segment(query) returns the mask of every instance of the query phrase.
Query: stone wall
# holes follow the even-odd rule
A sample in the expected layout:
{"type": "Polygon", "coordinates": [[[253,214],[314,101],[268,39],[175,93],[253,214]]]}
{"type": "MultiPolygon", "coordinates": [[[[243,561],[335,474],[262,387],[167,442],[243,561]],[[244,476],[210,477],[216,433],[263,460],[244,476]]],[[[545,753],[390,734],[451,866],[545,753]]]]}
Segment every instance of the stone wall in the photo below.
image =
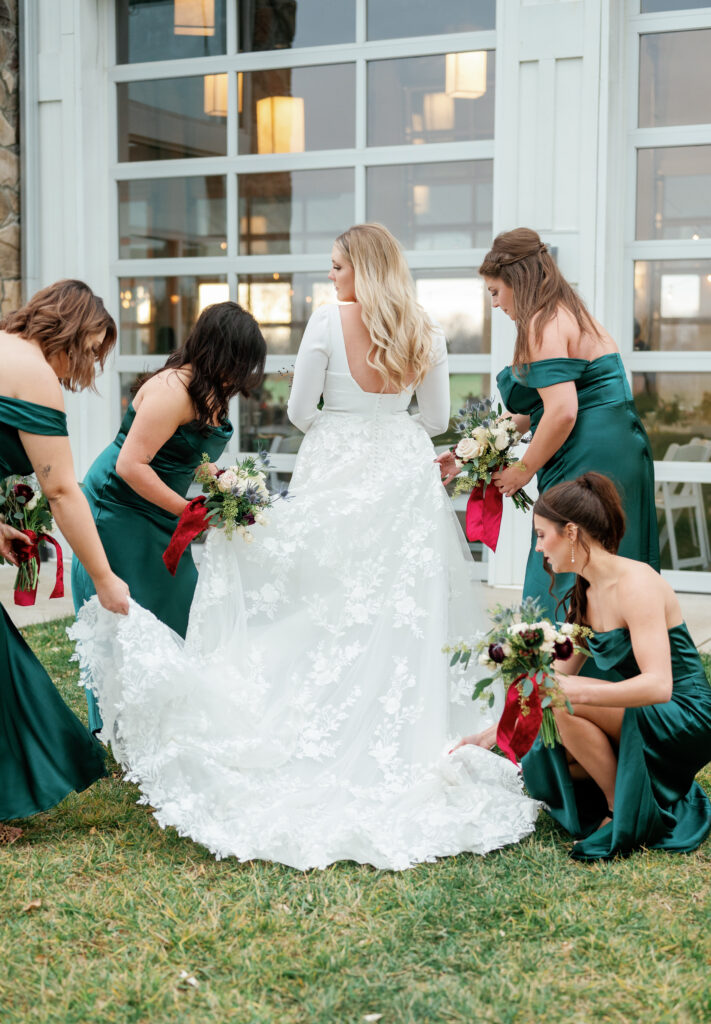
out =
{"type": "Polygon", "coordinates": [[[0,313],[4,314],[21,306],[20,198],[19,119],[18,26],[18,0],[0,0],[0,313]]]}

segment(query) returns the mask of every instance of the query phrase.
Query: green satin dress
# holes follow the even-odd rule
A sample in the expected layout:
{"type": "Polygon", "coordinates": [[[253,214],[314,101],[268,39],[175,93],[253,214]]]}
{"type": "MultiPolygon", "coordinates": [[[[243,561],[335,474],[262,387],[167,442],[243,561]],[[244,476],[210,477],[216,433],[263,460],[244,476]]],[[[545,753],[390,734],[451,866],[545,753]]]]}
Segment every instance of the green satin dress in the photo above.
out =
{"type": "MultiPolygon", "coordinates": [[[[545,802],[552,816],[575,837],[585,837],[572,850],[572,858],[587,861],[605,859],[643,847],[684,853],[696,849],[711,832],[711,801],[693,777],[711,758],[711,688],[685,623],[669,629],[674,690],[670,702],[625,709],[618,754],[613,821],[598,829],[608,810],[602,792],[592,780],[572,781],[563,748],[558,746],[541,759],[534,750],[526,757],[534,759],[525,781],[532,796],[545,802]]],[[[595,635],[589,639],[590,654],[602,670],[616,669],[623,679],[639,674],[628,630],[621,628],[595,635]]]]}
{"type": "MultiPolygon", "coordinates": [[[[135,417],[135,411],[131,403],[124,417],[116,438],[95,460],[84,479],[83,486],[112,570],[128,584],[131,596],[135,601],[152,612],[183,638],[187,629],[189,611],[197,580],[197,572],[189,548],[182,557],[175,576],[171,576],[162,560],[162,555],[169,543],[178,518],[141,497],[116,472],[116,461],[135,417]]],[[[155,455],[150,465],[164,483],[179,495],[186,495],[203,452],[213,461],[219,458],[233,433],[230,421],[202,432],[193,424],[181,425],[155,455]]],[[[77,611],[95,592],[90,578],[79,561],[74,558],[71,575],[74,604],[77,611]]],[[[102,724],[95,697],[87,690],[90,729],[100,731],[102,724]]]]}
{"type": "MultiPolygon", "coordinates": [[[[53,807],[72,791],[81,791],[106,774],[103,749],[62,700],[48,675],[3,609],[0,627],[0,821],[23,818],[53,807]]],[[[67,436],[66,414],[37,404],[0,396],[0,473],[5,477],[14,474],[26,475],[34,472],[19,437],[18,431],[45,436],[67,436]]]]}
{"type": "MultiPolygon", "coordinates": [[[[626,517],[626,531],[619,550],[619,555],[644,562],[659,570],[659,549],[657,519],[655,506],[653,457],[647,435],[637,413],[619,353],[608,353],[592,361],[569,358],[552,358],[514,368],[508,366],[497,376],[497,384],[504,403],[509,412],[530,415],[533,434],[543,416],[543,403],[537,389],[568,381],[575,382],[578,402],[577,418],[571,434],[536,475],[539,494],[561,481],[571,480],[588,471],[596,471],[612,479],[620,494],[626,517]]],[[[537,597],[543,607],[543,613],[552,619],[565,617],[555,607],[573,585],[576,576],[567,573],[556,575],[552,596],[549,591],[551,579],[544,567],[542,554],[535,551],[536,539],[533,534],[524,583],[523,597],[537,597]]]]}

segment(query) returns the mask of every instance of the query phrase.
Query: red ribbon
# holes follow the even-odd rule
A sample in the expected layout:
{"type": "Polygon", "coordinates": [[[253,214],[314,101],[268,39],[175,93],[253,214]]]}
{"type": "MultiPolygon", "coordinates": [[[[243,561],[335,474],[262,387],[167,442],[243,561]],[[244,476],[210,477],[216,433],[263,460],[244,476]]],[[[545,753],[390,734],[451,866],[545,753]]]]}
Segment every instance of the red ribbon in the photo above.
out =
{"type": "MultiPolygon", "coordinates": [[[[56,549],[57,563],[55,585],[49,598],[59,598],[64,596],[63,565],[63,559],[62,550],[58,542],[51,536],[47,534],[38,534],[28,528],[20,531],[28,537],[28,543],[13,542],[13,550],[17,557],[19,564],[36,562],[38,577],[40,568],[39,545],[40,539],[52,544],[56,549]]],[[[37,582],[33,589],[25,590],[16,588],[14,592],[14,604],[21,606],[31,606],[35,604],[37,589],[37,582]]]]}
{"type": "Polygon", "coordinates": [[[495,552],[499,536],[503,507],[503,498],[501,493],[494,484],[485,485],[480,483],[472,491],[469,497],[466,509],[466,534],[469,541],[483,541],[491,550],[495,552]]]}
{"type": "Polygon", "coordinates": [[[524,672],[513,681],[507,692],[504,710],[497,728],[497,746],[516,764],[529,752],[538,734],[543,718],[539,688],[534,678],[530,677],[533,684],[533,691],[525,700],[526,715],[522,713],[522,699],[518,685],[527,677],[524,672]]]}
{"type": "Polygon", "coordinates": [[[205,499],[202,495],[189,502],[183,510],[169,544],[162,556],[163,560],[171,575],[175,575],[181,557],[190,542],[209,527],[210,523],[205,506],[205,499]]]}

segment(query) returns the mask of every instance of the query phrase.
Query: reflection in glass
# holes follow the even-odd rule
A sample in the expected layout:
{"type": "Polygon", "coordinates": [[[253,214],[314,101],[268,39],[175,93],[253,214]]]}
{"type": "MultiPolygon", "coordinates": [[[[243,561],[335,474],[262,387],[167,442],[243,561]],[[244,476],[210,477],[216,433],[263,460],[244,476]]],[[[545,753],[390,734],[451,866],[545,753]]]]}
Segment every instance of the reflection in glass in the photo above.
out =
{"type": "Polygon", "coordinates": [[[261,387],[251,393],[250,398],[239,400],[240,434],[240,447],[242,451],[266,450],[272,453],[293,454],[297,452],[304,435],[288,421],[287,410],[292,374],[289,372],[267,373],[261,387]]]}
{"type": "Polygon", "coordinates": [[[427,0],[367,0],[367,39],[386,39],[407,36],[434,35],[448,33],[494,29],[496,22],[496,0],[439,0],[435,3],[427,0]]]}
{"type": "MultiPolygon", "coordinates": [[[[656,500],[660,545],[661,568],[701,571],[711,570],[711,485],[694,482],[679,481],[656,484],[656,500]]],[[[707,462],[711,453],[711,441],[702,437],[689,449],[677,451],[680,459],[694,453],[707,462]]]]}
{"type": "Polygon", "coordinates": [[[243,52],[325,45],[352,42],[355,38],[355,0],[275,0],[251,0],[238,3],[239,31],[239,49],[243,52]]]}
{"type": "Polygon", "coordinates": [[[119,375],[120,399],[120,415],[122,420],[133,398],[134,392],[134,386],[142,374],[138,372],[121,372],[119,375]]]}
{"type": "Polygon", "coordinates": [[[307,322],[312,313],[323,304],[336,302],[335,294],[332,284],[326,279],[327,269],[322,272],[288,273],[278,273],[240,277],[238,287],[238,302],[252,313],[258,322],[267,343],[269,354],[292,354],[297,351],[307,322]]]}
{"type": "Polygon", "coordinates": [[[711,123],[711,63],[708,58],[711,51],[711,28],[698,30],[647,34],[640,38],[639,127],[711,123]]]}
{"type": "Polygon", "coordinates": [[[711,351],[711,260],[641,261],[635,263],[634,279],[635,301],[634,349],[638,351],[711,351]]]}
{"type": "Polygon", "coordinates": [[[490,305],[483,278],[469,270],[413,270],[412,275],[415,281],[418,301],[442,328],[447,339],[449,353],[490,353],[491,335],[490,305]]]}
{"type": "Polygon", "coordinates": [[[647,13],[664,12],[668,11],[675,12],[681,9],[698,9],[708,6],[708,0],[641,0],[640,13],[647,13]]]}
{"type": "Polygon", "coordinates": [[[406,249],[445,249],[489,247],[492,235],[493,160],[477,160],[437,164],[399,165],[388,167],[372,167],[367,169],[367,203],[368,219],[380,222],[387,226],[406,249]]]}
{"type": "Polygon", "coordinates": [[[120,161],[160,160],[221,155],[226,155],[226,110],[227,74],[160,80],[119,83],[117,87],[118,127],[118,152],[120,161]]]}
{"type": "Polygon", "coordinates": [[[354,219],[354,173],[352,169],[336,169],[239,175],[238,183],[240,220],[240,254],[311,253],[329,253],[334,240],[354,219]]]}
{"type": "Polygon", "coordinates": [[[451,58],[470,57],[468,53],[382,60],[368,62],[368,146],[488,139],[494,136],[495,51],[479,51],[484,60],[482,82],[467,82],[465,73],[457,78],[457,66],[448,82],[447,63],[451,58]],[[456,88],[472,86],[472,91],[467,96],[456,88]]]}
{"type": "Polygon", "coordinates": [[[117,64],[209,56],[224,54],[226,46],[225,19],[226,0],[125,0],[116,0],[116,20],[117,64]]]}
{"type": "Polygon", "coordinates": [[[699,436],[711,438],[711,373],[665,372],[652,373],[633,372],[632,377],[632,387],[635,403],[649,435],[655,459],[663,460],[671,443],[685,444],[693,437],[699,436]]]}
{"type": "MultiPolygon", "coordinates": [[[[491,381],[489,373],[456,373],[450,375],[450,422],[446,432],[432,439],[435,446],[450,446],[460,439],[455,427],[460,418],[460,410],[464,408],[469,401],[475,401],[490,396],[491,381]]],[[[410,411],[414,411],[413,405],[410,411]]]]}
{"type": "Polygon", "coordinates": [[[147,355],[168,354],[183,344],[203,308],[215,302],[226,301],[229,297],[229,289],[224,274],[199,277],[188,276],[164,277],[120,277],[119,352],[123,355],[147,355]]]}
{"type": "Polygon", "coordinates": [[[355,65],[351,63],[300,68],[274,69],[243,73],[243,100],[239,123],[239,153],[260,153],[294,152],[353,147],[355,143],[355,65]]]}
{"type": "Polygon", "coordinates": [[[708,198],[711,193],[711,145],[639,149],[638,154],[637,177],[637,221],[636,238],[641,239],[672,238],[694,240],[711,237],[711,205],[708,198]]]}
{"type": "Polygon", "coordinates": [[[226,205],[224,176],[144,179],[119,182],[119,226],[121,258],[164,258],[220,256],[226,253],[226,205]]]}

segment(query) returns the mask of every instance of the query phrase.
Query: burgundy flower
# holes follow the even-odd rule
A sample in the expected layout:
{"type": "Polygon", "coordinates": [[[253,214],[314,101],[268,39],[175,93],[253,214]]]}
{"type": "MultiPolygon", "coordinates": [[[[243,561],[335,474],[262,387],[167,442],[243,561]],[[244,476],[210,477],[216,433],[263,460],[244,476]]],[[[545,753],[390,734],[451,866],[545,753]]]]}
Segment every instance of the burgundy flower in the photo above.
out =
{"type": "Polygon", "coordinates": [[[26,484],[19,483],[14,485],[13,489],[14,493],[17,497],[21,497],[25,499],[25,502],[30,501],[34,495],[32,488],[26,484]]]}
{"type": "Polygon", "coordinates": [[[502,663],[505,658],[505,654],[503,646],[499,643],[491,643],[488,648],[488,652],[490,659],[496,663],[502,663]]]}
{"type": "Polygon", "coordinates": [[[245,517],[245,521],[246,525],[253,525],[256,521],[254,516],[252,513],[248,513],[245,517]]]}
{"type": "Polygon", "coordinates": [[[554,642],[554,650],[555,658],[559,660],[567,660],[573,655],[573,643],[569,637],[561,641],[554,642]]]}

